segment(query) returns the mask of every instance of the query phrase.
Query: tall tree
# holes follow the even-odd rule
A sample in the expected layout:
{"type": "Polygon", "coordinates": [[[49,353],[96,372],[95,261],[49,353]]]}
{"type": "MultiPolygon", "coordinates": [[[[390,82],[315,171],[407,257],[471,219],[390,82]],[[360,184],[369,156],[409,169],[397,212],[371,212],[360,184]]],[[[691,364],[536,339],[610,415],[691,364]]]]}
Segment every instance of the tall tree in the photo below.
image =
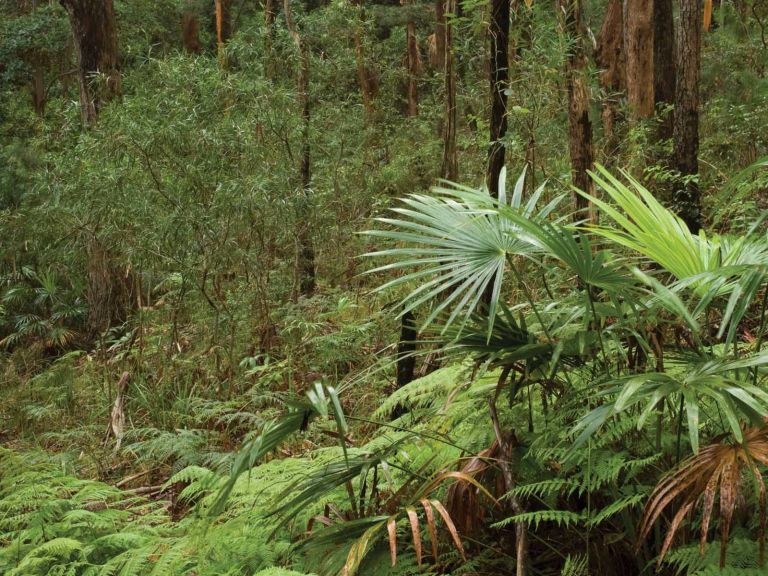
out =
{"type": "MultiPolygon", "coordinates": [[[[563,26],[568,42],[568,52],[566,60],[565,73],[568,96],[569,144],[571,167],[571,178],[573,186],[590,194],[594,191],[593,181],[588,173],[594,166],[594,153],[589,91],[586,73],[587,60],[583,44],[584,32],[581,0],[558,0],[562,14],[563,26]]],[[[588,201],[580,195],[575,194],[575,202],[579,219],[584,217],[584,211],[588,206],[588,201]]]]}
{"type": "Polygon", "coordinates": [[[418,115],[418,78],[421,68],[421,61],[418,43],[415,32],[415,25],[412,17],[409,17],[406,30],[407,45],[406,66],[408,74],[407,97],[407,116],[414,117],[418,115]]]}
{"type": "MultiPolygon", "coordinates": [[[[675,36],[673,6],[673,0],[654,0],[654,100],[657,110],[664,107],[673,105],[675,97],[675,36]]],[[[660,139],[667,140],[672,137],[673,127],[673,121],[672,114],[665,114],[659,126],[658,135],[660,139]]]]}
{"type": "Polygon", "coordinates": [[[448,43],[446,39],[447,31],[447,23],[445,14],[446,10],[446,0],[435,0],[435,21],[434,44],[434,60],[438,69],[444,69],[446,61],[446,48],[448,43]]]}
{"type": "Polygon", "coordinates": [[[605,150],[606,158],[610,159],[616,142],[615,133],[615,126],[619,115],[618,108],[619,96],[626,89],[626,60],[624,51],[623,32],[623,15],[622,0],[611,0],[609,4],[600,30],[598,34],[595,55],[595,61],[600,70],[598,76],[600,85],[604,93],[601,103],[601,117],[605,139],[605,150]]]}
{"type": "Polygon", "coordinates": [[[273,50],[274,38],[275,9],[274,0],[264,0],[263,3],[265,34],[264,42],[265,54],[265,74],[267,79],[272,80],[275,74],[275,66],[273,50]]]}
{"type": "Polygon", "coordinates": [[[105,103],[121,93],[121,81],[118,66],[118,45],[117,30],[113,0],[59,0],[68,14],[72,30],[78,65],[78,74],[81,110],[83,122],[86,127],[92,126],[97,120],[99,112],[105,103]]]}
{"type": "Polygon", "coordinates": [[[702,6],[700,0],[680,0],[680,16],[677,36],[676,57],[677,69],[676,73],[674,123],[673,133],[674,145],[674,163],[680,177],[676,184],[674,197],[676,211],[694,234],[702,228],[702,218],[698,183],[696,179],[698,172],[699,122],[699,93],[702,23],[702,6]]]}
{"type": "Polygon", "coordinates": [[[457,180],[459,171],[456,141],[457,119],[456,84],[456,77],[453,50],[453,27],[449,19],[455,14],[456,0],[445,0],[444,22],[445,32],[444,72],[445,86],[443,137],[443,159],[441,171],[441,177],[453,181],[457,180]]]}
{"type": "Polygon", "coordinates": [[[183,45],[186,52],[194,54],[199,53],[201,49],[199,38],[199,24],[197,16],[193,11],[186,11],[182,16],[182,33],[183,45]]]}
{"type": "Polygon", "coordinates": [[[491,15],[489,27],[490,51],[490,90],[491,102],[490,125],[490,143],[488,151],[488,162],[486,174],[486,183],[491,196],[498,197],[499,176],[505,162],[505,151],[502,139],[505,135],[507,130],[507,92],[509,81],[509,38],[510,16],[510,0],[491,0],[491,15]]]}
{"type": "Polygon", "coordinates": [[[310,71],[309,50],[293,17],[289,0],[284,0],[284,12],[286,25],[294,43],[299,59],[299,69],[297,75],[297,93],[302,119],[302,151],[300,169],[300,189],[297,205],[297,231],[296,240],[297,248],[296,267],[300,294],[307,296],[314,292],[316,283],[315,254],[309,219],[311,215],[311,179],[310,110],[309,79],[310,71]]]}
{"type": "Polygon", "coordinates": [[[217,49],[219,60],[222,64],[226,64],[224,48],[231,35],[230,0],[215,0],[215,15],[216,31],[217,49]]]}
{"type": "Polygon", "coordinates": [[[624,48],[626,56],[626,86],[627,98],[633,119],[647,118],[653,115],[654,110],[653,55],[654,46],[653,37],[653,20],[654,4],[653,0],[624,0],[623,20],[624,24],[624,48]]]}

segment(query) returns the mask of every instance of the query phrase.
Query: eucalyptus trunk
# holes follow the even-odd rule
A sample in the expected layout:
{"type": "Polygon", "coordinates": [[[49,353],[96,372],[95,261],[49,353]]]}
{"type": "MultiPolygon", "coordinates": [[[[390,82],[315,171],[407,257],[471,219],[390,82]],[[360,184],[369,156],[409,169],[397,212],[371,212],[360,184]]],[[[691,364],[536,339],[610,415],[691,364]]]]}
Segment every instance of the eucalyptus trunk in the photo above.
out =
{"type": "Polygon", "coordinates": [[[296,264],[299,293],[304,296],[309,296],[314,292],[316,285],[315,253],[311,232],[310,219],[312,210],[311,187],[311,166],[310,125],[311,115],[309,91],[310,63],[308,48],[294,20],[290,5],[290,0],[284,0],[284,10],[286,25],[294,43],[299,60],[299,69],[297,75],[297,94],[302,120],[302,151],[300,167],[300,190],[297,203],[296,264]]]}
{"type": "Polygon", "coordinates": [[[490,143],[488,151],[488,162],[486,176],[486,184],[491,195],[498,198],[500,174],[505,162],[505,149],[502,140],[507,130],[507,93],[509,82],[509,39],[510,17],[510,0],[491,0],[491,15],[489,28],[490,48],[490,89],[491,103],[490,126],[490,143]]]}
{"type": "Polygon", "coordinates": [[[69,16],[77,58],[80,95],[81,113],[84,126],[89,127],[95,123],[104,104],[121,93],[121,81],[118,65],[118,39],[113,0],[59,0],[69,16]]]}
{"type": "Polygon", "coordinates": [[[415,25],[412,18],[409,18],[406,29],[407,33],[407,45],[406,64],[408,75],[407,98],[407,116],[414,117],[418,115],[418,78],[421,66],[418,43],[415,32],[415,25]]]}
{"type": "Polygon", "coordinates": [[[624,0],[623,20],[624,24],[624,46],[626,57],[626,79],[627,97],[633,119],[638,119],[652,117],[654,110],[654,88],[653,75],[654,35],[653,24],[654,0],[624,0]]]}
{"type": "MultiPolygon", "coordinates": [[[[675,34],[673,4],[673,0],[654,0],[654,97],[656,108],[660,111],[673,105],[675,100],[676,65],[675,60],[675,34]]],[[[673,117],[671,113],[663,111],[658,130],[659,139],[666,140],[671,139],[673,132],[673,117]]]]}
{"type": "MultiPolygon", "coordinates": [[[[590,116],[590,100],[586,69],[587,63],[583,42],[584,32],[582,18],[582,0],[560,0],[560,6],[564,21],[564,30],[568,40],[569,51],[566,60],[565,74],[568,96],[569,146],[571,169],[571,178],[573,186],[591,195],[594,190],[593,182],[587,171],[594,169],[594,153],[592,124],[590,116]]],[[[581,219],[589,205],[588,200],[575,193],[576,218],[581,219]]]]}
{"type": "Polygon", "coordinates": [[[443,135],[443,159],[441,171],[441,177],[448,180],[457,181],[459,172],[456,138],[457,123],[456,78],[452,41],[453,27],[446,16],[455,13],[456,0],[445,0],[445,12],[444,16],[445,28],[444,80],[445,84],[445,93],[443,135]]]}
{"type": "Polygon", "coordinates": [[[601,118],[605,140],[604,153],[607,162],[613,155],[618,142],[616,135],[616,125],[620,118],[619,107],[619,101],[626,87],[626,59],[624,51],[623,32],[623,15],[622,0],[611,0],[609,4],[600,30],[598,34],[595,55],[595,60],[599,70],[598,79],[604,95],[601,101],[601,118]]]}
{"type": "Polygon", "coordinates": [[[700,0],[680,0],[680,15],[677,38],[676,56],[677,68],[673,138],[674,142],[674,163],[680,177],[676,183],[674,199],[677,213],[686,223],[693,234],[698,232],[702,226],[702,219],[699,187],[696,180],[699,171],[698,160],[699,134],[699,93],[702,23],[702,6],[700,0]]]}

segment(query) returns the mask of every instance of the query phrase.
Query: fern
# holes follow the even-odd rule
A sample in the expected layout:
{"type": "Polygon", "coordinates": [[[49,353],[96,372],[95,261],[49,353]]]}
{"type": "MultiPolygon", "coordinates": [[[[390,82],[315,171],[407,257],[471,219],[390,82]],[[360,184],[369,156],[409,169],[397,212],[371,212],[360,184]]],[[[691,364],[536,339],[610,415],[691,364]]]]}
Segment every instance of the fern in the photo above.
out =
{"type": "Polygon", "coordinates": [[[502,528],[518,522],[523,522],[537,529],[541,522],[554,522],[557,526],[567,528],[577,524],[585,519],[584,514],[569,511],[559,510],[539,510],[541,511],[528,512],[516,515],[502,520],[491,525],[494,528],[502,528]]]}

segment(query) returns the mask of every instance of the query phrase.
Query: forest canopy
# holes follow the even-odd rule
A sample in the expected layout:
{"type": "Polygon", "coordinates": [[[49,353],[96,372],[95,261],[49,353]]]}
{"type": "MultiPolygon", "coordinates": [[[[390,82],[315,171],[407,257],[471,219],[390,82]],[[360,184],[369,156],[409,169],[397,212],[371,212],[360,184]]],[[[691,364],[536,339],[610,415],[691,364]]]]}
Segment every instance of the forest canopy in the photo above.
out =
{"type": "Polygon", "coordinates": [[[768,39],[767,0],[241,0],[0,0],[0,576],[409,576],[519,576],[764,576],[768,461],[768,39]]]}

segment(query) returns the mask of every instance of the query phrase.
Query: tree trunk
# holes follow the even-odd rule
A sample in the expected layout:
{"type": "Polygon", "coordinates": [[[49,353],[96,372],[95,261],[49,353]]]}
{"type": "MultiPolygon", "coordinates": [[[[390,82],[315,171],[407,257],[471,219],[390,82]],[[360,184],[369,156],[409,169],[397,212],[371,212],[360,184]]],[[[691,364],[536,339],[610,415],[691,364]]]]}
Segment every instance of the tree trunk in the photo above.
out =
{"type": "Polygon", "coordinates": [[[672,137],[673,129],[673,117],[671,112],[662,110],[673,105],[675,100],[675,38],[673,4],[673,0],[654,0],[654,97],[656,109],[662,111],[662,116],[657,133],[660,140],[667,140],[672,137]]]}
{"type": "MultiPolygon", "coordinates": [[[[582,21],[582,11],[581,0],[558,0],[564,20],[564,31],[568,39],[569,52],[566,61],[565,74],[568,96],[569,140],[572,185],[591,195],[594,191],[594,185],[587,171],[593,169],[594,157],[592,126],[589,110],[590,99],[586,73],[587,60],[583,44],[584,31],[582,21]]],[[[589,201],[576,193],[575,197],[576,217],[577,221],[587,216],[583,213],[589,206],[589,201]]]]}
{"type": "Polygon", "coordinates": [[[418,115],[418,89],[417,82],[420,72],[421,64],[418,44],[415,33],[415,25],[412,18],[409,18],[407,25],[407,53],[406,60],[408,75],[407,100],[407,116],[414,117],[418,115]]]}
{"type": "Polygon", "coordinates": [[[698,232],[702,226],[702,218],[698,185],[695,179],[698,175],[699,115],[698,109],[699,103],[700,54],[702,26],[702,8],[700,0],[681,0],[676,55],[677,68],[673,138],[674,142],[674,164],[681,177],[675,187],[675,205],[677,213],[686,223],[693,234],[698,232]]]}
{"type": "Polygon", "coordinates": [[[44,114],[46,102],[46,91],[44,79],[44,71],[41,64],[36,64],[33,71],[31,86],[31,92],[34,110],[38,116],[42,117],[44,114]]]}
{"type": "Polygon", "coordinates": [[[366,118],[370,121],[374,115],[372,88],[370,84],[370,80],[369,73],[365,66],[364,53],[363,51],[361,25],[354,31],[354,42],[355,50],[356,68],[363,106],[366,118]]]}
{"type": "Polygon", "coordinates": [[[627,68],[626,73],[627,97],[633,119],[638,119],[652,117],[654,109],[653,80],[653,18],[654,4],[653,0],[624,0],[624,47],[626,56],[627,68]]]}
{"type": "Polygon", "coordinates": [[[120,94],[121,82],[118,66],[118,42],[113,0],[59,0],[67,12],[73,33],[74,44],[77,56],[81,111],[84,126],[89,127],[95,123],[104,104],[120,94]]]}
{"type": "Polygon", "coordinates": [[[416,359],[414,355],[416,347],[417,332],[415,326],[415,318],[413,312],[409,311],[402,315],[401,320],[401,332],[400,339],[398,343],[396,366],[396,383],[398,389],[411,382],[414,378],[416,359]]]}
{"type": "MultiPolygon", "coordinates": [[[[445,35],[445,57],[444,66],[445,88],[445,120],[443,130],[443,139],[444,145],[441,177],[455,182],[458,178],[458,160],[456,142],[457,116],[456,93],[456,79],[452,46],[452,39],[453,27],[444,17],[445,35]]],[[[446,13],[455,14],[456,0],[445,0],[446,13]]]]}
{"type": "Polygon", "coordinates": [[[273,50],[274,38],[274,29],[275,15],[274,0],[264,0],[263,7],[264,13],[265,35],[265,75],[268,80],[273,80],[275,75],[275,66],[273,50]]]}
{"type": "Polygon", "coordinates": [[[490,143],[488,151],[488,162],[486,176],[486,182],[489,192],[493,197],[498,198],[499,177],[505,161],[505,149],[502,140],[507,130],[507,92],[509,81],[509,37],[510,15],[510,0],[491,0],[491,15],[489,27],[490,49],[490,88],[491,104],[490,127],[490,143]]]}
{"type": "Polygon", "coordinates": [[[435,35],[435,60],[438,69],[443,70],[446,63],[446,51],[448,43],[446,38],[447,34],[447,24],[445,16],[445,2],[451,0],[436,0],[435,7],[435,16],[436,20],[435,35]]]}
{"type": "Polygon", "coordinates": [[[201,49],[201,45],[199,39],[199,22],[196,14],[192,12],[185,12],[182,17],[182,36],[184,49],[187,53],[196,54],[200,53],[201,49]]]}
{"type": "Polygon", "coordinates": [[[286,24],[299,56],[299,70],[297,76],[297,92],[302,118],[302,153],[300,171],[301,186],[297,206],[297,272],[300,295],[310,296],[315,290],[316,282],[315,255],[310,226],[311,208],[311,153],[309,127],[310,129],[309,66],[309,51],[293,18],[289,0],[284,0],[284,11],[286,24]]]}
{"type": "Polygon", "coordinates": [[[601,117],[605,140],[605,155],[609,160],[613,155],[613,150],[617,142],[615,135],[616,123],[619,119],[618,105],[620,93],[626,89],[626,60],[624,50],[622,0],[611,0],[597,38],[597,45],[595,53],[595,60],[599,70],[599,82],[604,94],[601,104],[601,117]]]}
{"type": "Polygon", "coordinates": [[[217,50],[219,61],[222,66],[226,65],[225,45],[231,35],[230,0],[215,0],[215,16],[216,28],[217,50]]]}

